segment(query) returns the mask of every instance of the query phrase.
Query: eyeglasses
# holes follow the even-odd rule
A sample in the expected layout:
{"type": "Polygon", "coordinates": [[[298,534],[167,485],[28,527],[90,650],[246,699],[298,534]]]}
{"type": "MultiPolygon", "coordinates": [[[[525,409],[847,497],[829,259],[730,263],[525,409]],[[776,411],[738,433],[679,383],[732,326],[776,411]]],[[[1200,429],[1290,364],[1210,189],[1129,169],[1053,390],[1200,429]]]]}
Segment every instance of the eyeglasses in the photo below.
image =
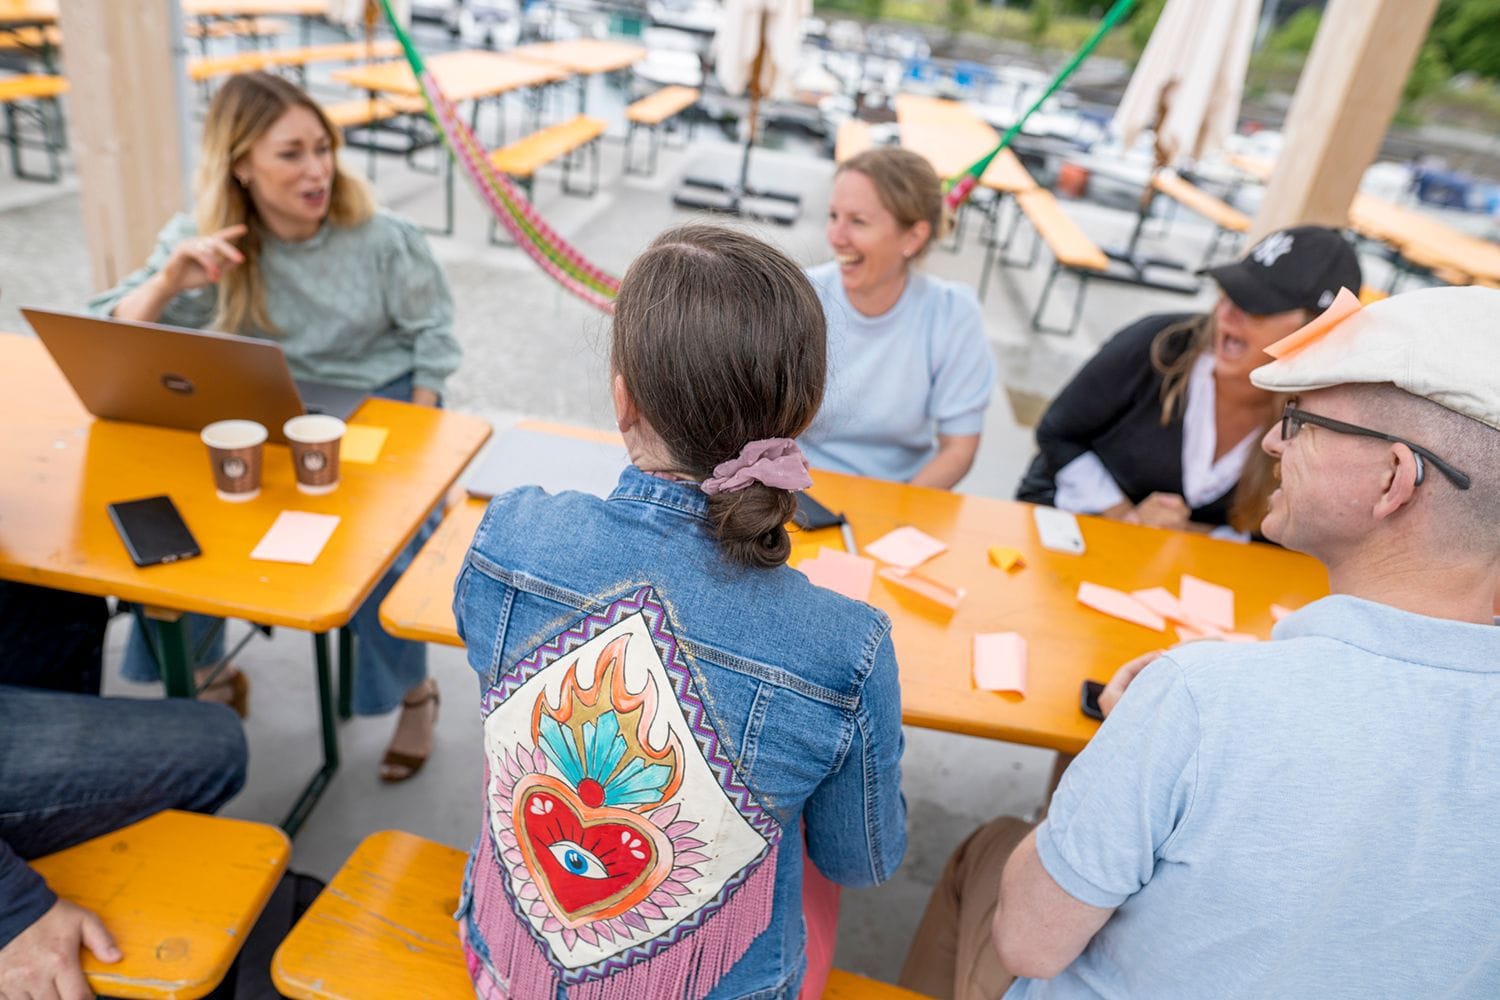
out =
{"type": "Polygon", "coordinates": [[[1471,481],[1467,475],[1446,462],[1431,451],[1404,438],[1325,417],[1299,409],[1294,404],[1298,401],[1294,399],[1286,403],[1281,420],[1280,432],[1283,441],[1290,441],[1305,423],[1317,426],[1339,433],[1367,437],[1405,445],[1412,451],[1416,462],[1416,484],[1420,485],[1425,477],[1424,459],[1432,464],[1460,490],[1470,489],[1471,481]]]}

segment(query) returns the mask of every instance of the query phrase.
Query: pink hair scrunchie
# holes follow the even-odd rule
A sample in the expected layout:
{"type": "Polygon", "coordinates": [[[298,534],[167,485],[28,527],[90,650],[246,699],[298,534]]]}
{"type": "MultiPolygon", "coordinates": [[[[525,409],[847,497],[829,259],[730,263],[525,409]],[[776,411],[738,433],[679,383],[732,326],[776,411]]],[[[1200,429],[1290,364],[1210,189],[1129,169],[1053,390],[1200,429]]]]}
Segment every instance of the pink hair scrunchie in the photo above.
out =
{"type": "Polygon", "coordinates": [[[737,457],[717,465],[712,475],[701,484],[702,492],[710,496],[720,493],[741,491],[756,481],[776,489],[795,491],[807,489],[812,483],[805,457],[794,440],[786,438],[775,438],[754,441],[746,445],[737,457]]]}

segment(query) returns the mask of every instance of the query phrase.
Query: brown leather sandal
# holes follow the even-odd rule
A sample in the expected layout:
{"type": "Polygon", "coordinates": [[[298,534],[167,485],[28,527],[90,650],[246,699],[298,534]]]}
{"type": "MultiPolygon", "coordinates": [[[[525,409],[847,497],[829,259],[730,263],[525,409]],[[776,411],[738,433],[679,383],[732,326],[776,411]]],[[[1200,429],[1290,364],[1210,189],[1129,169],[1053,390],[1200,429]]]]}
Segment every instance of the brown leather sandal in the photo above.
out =
{"type": "MultiPolygon", "coordinates": [[[[430,754],[410,754],[388,749],[381,760],[379,777],[383,783],[392,784],[408,780],[421,770],[430,754]]],[[[432,723],[435,730],[440,700],[440,693],[436,682],[429,678],[427,693],[416,700],[410,701],[404,698],[402,702],[403,708],[417,708],[433,703],[432,723]]]]}
{"type": "Polygon", "coordinates": [[[248,702],[250,683],[244,673],[236,668],[230,668],[233,672],[226,675],[222,675],[211,684],[199,690],[198,695],[201,699],[203,695],[212,692],[212,696],[204,700],[227,705],[242,720],[247,719],[249,707],[248,702]]]}

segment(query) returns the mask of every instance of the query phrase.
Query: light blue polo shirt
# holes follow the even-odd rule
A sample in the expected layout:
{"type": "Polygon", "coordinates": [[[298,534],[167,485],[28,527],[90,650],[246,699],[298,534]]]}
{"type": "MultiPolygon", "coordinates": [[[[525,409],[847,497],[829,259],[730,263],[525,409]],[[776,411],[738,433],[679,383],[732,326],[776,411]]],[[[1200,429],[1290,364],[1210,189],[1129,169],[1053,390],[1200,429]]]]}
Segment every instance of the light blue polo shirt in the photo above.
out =
{"type": "Polygon", "coordinates": [[[1098,733],[1067,771],[1036,834],[1041,861],[1054,880],[1075,899],[1116,911],[1076,960],[1054,980],[1017,980],[1006,998],[1239,998],[1500,997],[1500,628],[1428,618],[1346,596],[1319,600],[1277,624],[1273,642],[1253,644],[1196,643],[1174,649],[1142,672],[1098,733]]]}
{"type": "Polygon", "coordinates": [[[866,317],[854,310],[845,294],[836,261],[810,268],[807,273],[823,305],[828,322],[828,375],[822,409],[799,441],[813,467],[895,481],[908,481],[938,452],[937,435],[979,434],[995,384],[996,366],[984,329],[979,304],[971,288],[910,270],[905,289],[895,305],[880,317],[866,317]]]}

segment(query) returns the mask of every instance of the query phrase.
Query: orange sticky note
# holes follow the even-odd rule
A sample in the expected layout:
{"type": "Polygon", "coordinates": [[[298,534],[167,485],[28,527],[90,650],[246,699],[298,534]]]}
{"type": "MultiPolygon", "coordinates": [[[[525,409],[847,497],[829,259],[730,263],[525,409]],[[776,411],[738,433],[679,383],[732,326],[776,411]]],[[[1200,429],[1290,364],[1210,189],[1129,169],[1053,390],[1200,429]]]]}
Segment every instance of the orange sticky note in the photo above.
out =
{"type": "Polygon", "coordinates": [[[1265,353],[1273,358],[1284,359],[1298,352],[1325,336],[1343,321],[1361,309],[1362,305],[1357,295],[1346,288],[1341,288],[1331,305],[1325,311],[1302,327],[1264,349],[1265,353]]]}
{"type": "Polygon", "coordinates": [[[907,569],[913,568],[946,550],[948,545],[914,527],[906,526],[892,531],[864,547],[865,553],[887,564],[907,569]]]}
{"type": "Polygon", "coordinates": [[[813,558],[803,560],[797,567],[814,584],[855,600],[868,601],[876,566],[873,560],[820,546],[820,551],[813,558]]]}
{"type": "Polygon", "coordinates": [[[1021,552],[1014,548],[1006,546],[993,546],[988,549],[988,558],[990,563],[997,568],[1006,571],[1024,567],[1025,563],[1021,552]]]}
{"type": "Polygon", "coordinates": [[[1027,670],[1027,645],[1024,637],[1014,632],[973,635],[973,672],[976,689],[992,691],[1012,691],[1024,696],[1026,692],[1027,670]]]}
{"type": "Polygon", "coordinates": [[[340,444],[340,460],[346,462],[368,464],[374,463],[378,458],[389,432],[388,428],[361,424],[348,424],[340,444]]]}
{"type": "Polygon", "coordinates": [[[1194,577],[1188,574],[1182,574],[1179,592],[1179,600],[1188,621],[1197,626],[1208,625],[1225,632],[1231,632],[1235,629],[1234,610],[1234,593],[1228,588],[1194,577]]]}
{"type": "Polygon", "coordinates": [[[878,575],[887,582],[910,593],[939,605],[949,611],[955,611],[961,603],[966,593],[964,588],[950,586],[933,579],[911,571],[895,567],[885,567],[878,570],[878,575]]]}
{"type": "Polygon", "coordinates": [[[1166,622],[1163,617],[1145,606],[1123,591],[1088,582],[1080,582],[1077,600],[1086,606],[1111,616],[1158,631],[1165,631],[1166,622]]]}
{"type": "Polygon", "coordinates": [[[1130,596],[1151,610],[1168,619],[1180,622],[1187,620],[1187,616],[1176,596],[1162,586],[1131,592],[1130,596]]]}

